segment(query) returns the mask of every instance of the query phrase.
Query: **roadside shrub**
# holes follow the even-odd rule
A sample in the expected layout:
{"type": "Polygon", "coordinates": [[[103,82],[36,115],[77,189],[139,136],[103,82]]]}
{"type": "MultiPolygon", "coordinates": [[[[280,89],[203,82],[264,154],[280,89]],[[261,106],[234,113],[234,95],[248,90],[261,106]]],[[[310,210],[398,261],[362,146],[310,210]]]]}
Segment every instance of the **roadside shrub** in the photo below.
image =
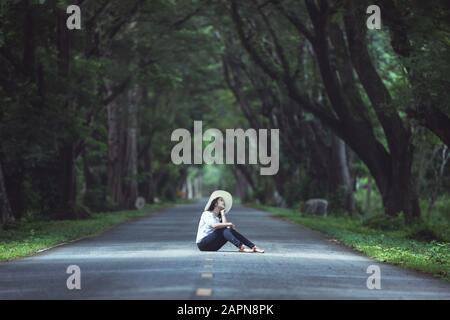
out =
{"type": "Polygon", "coordinates": [[[389,231],[402,229],[405,225],[404,215],[400,214],[399,216],[393,217],[385,215],[376,215],[368,218],[363,221],[362,225],[370,228],[389,231]]]}
{"type": "Polygon", "coordinates": [[[410,239],[421,241],[429,242],[432,241],[437,241],[444,242],[445,240],[444,238],[429,226],[424,224],[421,224],[414,227],[407,237],[410,239]]]}

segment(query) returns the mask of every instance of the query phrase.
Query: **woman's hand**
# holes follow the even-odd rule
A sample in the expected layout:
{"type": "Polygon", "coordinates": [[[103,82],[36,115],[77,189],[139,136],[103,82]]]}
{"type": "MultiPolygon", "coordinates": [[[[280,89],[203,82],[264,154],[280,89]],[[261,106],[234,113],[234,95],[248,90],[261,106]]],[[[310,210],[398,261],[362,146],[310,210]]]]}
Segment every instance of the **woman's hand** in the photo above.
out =
{"type": "Polygon", "coordinates": [[[233,223],[229,222],[228,221],[228,225],[227,228],[231,228],[234,229],[235,227],[233,223]]]}

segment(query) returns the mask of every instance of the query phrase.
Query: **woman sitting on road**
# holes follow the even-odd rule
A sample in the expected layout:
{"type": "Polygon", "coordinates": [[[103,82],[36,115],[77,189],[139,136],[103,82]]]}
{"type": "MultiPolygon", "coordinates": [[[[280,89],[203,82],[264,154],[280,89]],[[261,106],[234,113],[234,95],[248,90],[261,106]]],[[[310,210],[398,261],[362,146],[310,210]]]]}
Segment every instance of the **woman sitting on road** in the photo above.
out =
{"type": "Polygon", "coordinates": [[[258,247],[245,237],[235,230],[235,227],[233,223],[227,221],[226,215],[232,207],[232,197],[230,193],[222,190],[217,190],[212,193],[199,222],[196,241],[198,248],[202,251],[217,251],[228,241],[234,245],[239,249],[239,252],[254,252],[263,253],[264,251],[258,247]]]}

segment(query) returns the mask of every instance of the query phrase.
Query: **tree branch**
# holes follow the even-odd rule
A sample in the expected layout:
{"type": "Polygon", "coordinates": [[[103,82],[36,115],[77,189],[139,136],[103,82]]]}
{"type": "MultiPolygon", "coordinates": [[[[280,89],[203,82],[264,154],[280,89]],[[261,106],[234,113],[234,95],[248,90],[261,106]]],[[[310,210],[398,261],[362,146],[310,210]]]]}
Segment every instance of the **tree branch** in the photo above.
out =
{"type": "Polygon", "coordinates": [[[277,10],[290,21],[293,26],[306,38],[312,43],[313,42],[315,37],[313,33],[304,25],[298,17],[297,15],[292,14],[284,8],[280,1],[281,0],[271,0],[277,10]]]}
{"type": "Polygon", "coordinates": [[[278,38],[270,22],[267,17],[264,13],[262,9],[257,4],[256,0],[253,0],[253,1],[257,8],[259,14],[262,18],[266,27],[267,28],[275,46],[275,51],[279,60],[280,60],[282,69],[283,69],[284,75],[289,81],[293,81],[291,74],[290,68],[284,53],[284,51],[278,40],[278,38]]]}

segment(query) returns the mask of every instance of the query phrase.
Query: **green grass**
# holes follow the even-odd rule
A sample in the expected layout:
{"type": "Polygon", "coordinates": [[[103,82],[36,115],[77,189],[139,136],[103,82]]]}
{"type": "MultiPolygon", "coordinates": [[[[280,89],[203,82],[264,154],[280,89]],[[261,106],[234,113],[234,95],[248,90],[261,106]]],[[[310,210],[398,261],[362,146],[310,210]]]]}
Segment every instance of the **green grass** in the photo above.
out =
{"type": "Polygon", "coordinates": [[[172,205],[168,203],[146,205],[142,210],[119,211],[115,212],[99,213],[94,213],[89,218],[81,220],[63,220],[57,221],[38,219],[20,222],[15,227],[8,230],[0,230],[0,261],[6,261],[31,255],[41,250],[46,249],[65,242],[87,237],[95,236],[121,223],[129,221],[138,218],[150,215],[172,205]]]}
{"type": "Polygon", "coordinates": [[[416,229],[407,227],[400,230],[382,230],[368,227],[364,224],[364,220],[355,218],[331,216],[326,217],[310,216],[298,213],[298,210],[273,207],[262,205],[257,205],[251,204],[250,206],[273,213],[278,216],[290,221],[300,224],[312,229],[322,232],[344,244],[378,261],[384,262],[400,266],[405,268],[425,272],[443,278],[450,282],[450,243],[444,240],[440,241],[432,241],[428,242],[411,239],[412,235],[416,234],[416,229]]]}

